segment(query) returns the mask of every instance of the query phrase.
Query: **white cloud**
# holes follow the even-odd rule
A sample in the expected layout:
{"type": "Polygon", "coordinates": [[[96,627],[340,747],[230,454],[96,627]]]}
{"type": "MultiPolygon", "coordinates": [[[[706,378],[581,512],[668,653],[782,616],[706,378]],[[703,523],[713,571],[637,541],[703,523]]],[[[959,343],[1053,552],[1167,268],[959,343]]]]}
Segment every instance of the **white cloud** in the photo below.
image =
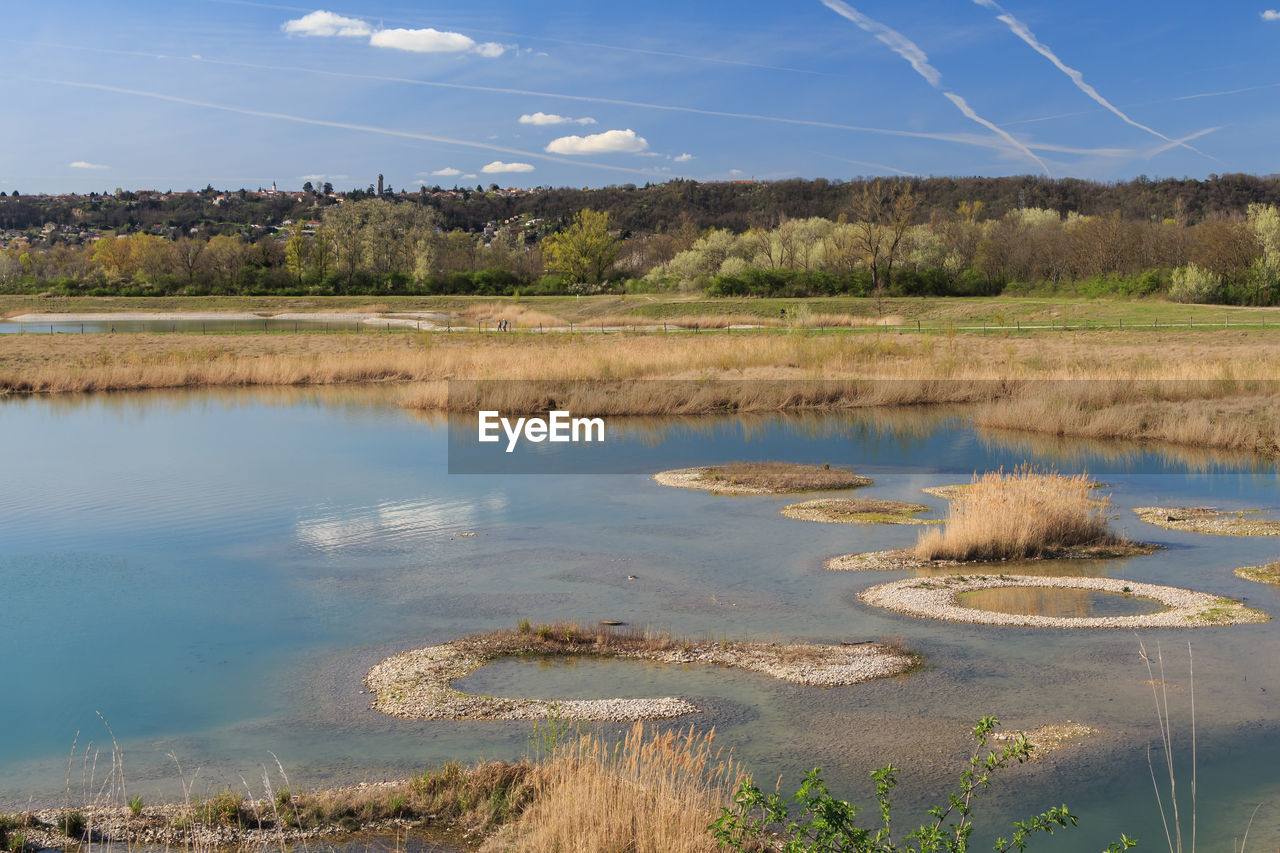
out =
{"type": "Polygon", "coordinates": [[[519,123],[540,126],[546,126],[573,123],[581,125],[592,125],[597,123],[595,119],[591,117],[574,118],[553,114],[548,114],[542,112],[520,115],[519,123]]]}
{"type": "Polygon", "coordinates": [[[1265,21],[1275,21],[1280,20],[1280,11],[1269,9],[1261,12],[1261,18],[1265,21]]]}
{"type": "Polygon", "coordinates": [[[461,170],[451,167],[447,167],[430,172],[430,175],[435,176],[439,176],[450,177],[457,176],[462,174],[461,170]]]}
{"type": "Polygon", "coordinates": [[[688,162],[694,159],[694,156],[688,153],[683,153],[673,158],[674,162],[682,163],[684,162],[688,162]]]}
{"type": "Polygon", "coordinates": [[[513,163],[507,163],[496,160],[482,167],[481,172],[487,174],[512,173],[524,173],[534,171],[534,166],[530,164],[517,162],[513,163]]]}
{"type": "Polygon", "coordinates": [[[324,174],[308,174],[300,176],[300,179],[306,181],[312,181],[324,179],[327,176],[324,174]]]}
{"type": "Polygon", "coordinates": [[[479,175],[472,173],[468,174],[461,175],[465,179],[476,179],[479,175]]]}
{"type": "Polygon", "coordinates": [[[546,146],[545,150],[550,153],[573,155],[581,155],[607,153],[639,153],[648,149],[648,142],[630,129],[624,130],[611,130],[600,133],[583,136],[572,135],[559,138],[554,140],[546,146]]]}
{"type": "Polygon", "coordinates": [[[729,174],[736,176],[744,174],[742,170],[734,168],[729,170],[729,174]]]}
{"type": "Polygon", "coordinates": [[[68,164],[70,168],[83,169],[92,169],[97,170],[108,169],[109,166],[91,163],[86,161],[75,161],[68,164]]]}
{"type": "Polygon", "coordinates": [[[383,47],[419,53],[453,53],[470,51],[476,47],[474,40],[459,33],[437,31],[433,28],[417,29],[406,29],[398,28],[381,30],[372,34],[370,44],[376,47],[383,47]]]}
{"type": "Polygon", "coordinates": [[[367,22],[359,19],[347,17],[319,9],[300,18],[286,22],[283,26],[284,32],[289,35],[316,36],[364,37],[372,34],[373,30],[367,22]]]}
{"type": "Polygon", "coordinates": [[[477,43],[469,37],[460,33],[437,30],[433,28],[415,29],[377,29],[362,19],[348,17],[324,10],[317,10],[298,19],[287,21],[282,28],[287,35],[334,37],[368,37],[371,46],[423,53],[455,53],[472,52],[487,58],[499,57],[511,47],[495,42],[477,43]]]}

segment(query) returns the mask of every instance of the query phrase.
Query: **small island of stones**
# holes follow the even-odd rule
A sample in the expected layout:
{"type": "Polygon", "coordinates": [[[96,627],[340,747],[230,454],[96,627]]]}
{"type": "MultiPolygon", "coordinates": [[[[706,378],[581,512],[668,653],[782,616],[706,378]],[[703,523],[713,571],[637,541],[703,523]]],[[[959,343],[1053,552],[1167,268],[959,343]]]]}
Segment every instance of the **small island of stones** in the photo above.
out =
{"type": "Polygon", "coordinates": [[[561,700],[475,696],[455,690],[451,683],[500,658],[525,655],[581,656],[627,658],[677,664],[708,663],[751,670],[798,684],[821,686],[850,685],[907,672],[918,666],[919,657],[901,648],[875,642],[832,645],[678,641],[662,635],[601,630],[586,631],[576,625],[530,626],[524,622],[517,630],[496,631],[394,655],[371,668],[364,683],[375,696],[373,708],[396,717],[431,720],[503,720],[542,719],[552,715],[568,720],[629,721],[664,719],[698,712],[697,706],[677,697],[623,699],[561,700]]]}
{"type": "Polygon", "coordinates": [[[766,495],[853,489],[872,485],[873,480],[842,468],[825,465],[819,466],[780,462],[735,462],[722,465],[669,470],[657,473],[652,478],[663,486],[697,489],[728,495],[766,495]]]}
{"type": "Polygon", "coordinates": [[[1250,510],[1224,511],[1208,507],[1138,507],[1133,510],[1142,521],[1168,529],[1195,533],[1236,536],[1280,536],[1280,521],[1254,517],[1261,511],[1250,510]]]}
{"type": "Polygon", "coordinates": [[[785,506],[780,511],[782,515],[795,519],[814,522],[873,525],[885,524],[916,525],[941,523],[940,519],[916,519],[917,514],[930,511],[930,506],[890,500],[845,498],[821,498],[785,506]]]}
{"type": "Polygon", "coordinates": [[[1007,575],[957,575],[932,578],[908,578],[872,587],[859,594],[859,599],[871,605],[919,617],[977,624],[1055,628],[1182,628],[1265,622],[1269,617],[1234,600],[1180,588],[1143,583],[1115,578],[1054,577],[1007,575]],[[1098,590],[1150,599],[1166,607],[1158,612],[1127,616],[1069,617],[999,612],[962,606],[958,601],[958,595],[975,590],[1018,587],[1042,587],[1082,590],[1098,590]]]}

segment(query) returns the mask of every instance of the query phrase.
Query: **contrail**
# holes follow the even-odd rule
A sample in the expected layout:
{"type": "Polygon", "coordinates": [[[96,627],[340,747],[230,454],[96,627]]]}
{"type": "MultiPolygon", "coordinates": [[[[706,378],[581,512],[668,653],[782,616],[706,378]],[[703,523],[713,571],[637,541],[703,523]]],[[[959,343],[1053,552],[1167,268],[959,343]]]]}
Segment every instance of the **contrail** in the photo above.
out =
{"type": "Polygon", "coordinates": [[[921,177],[920,173],[902,170],[883,164],[846,158],[834,155],[824,152],[814,152],[831,159],[850,164],[872,168],[890,172],[907,177],[921,177]]]}
{"type": "Polygon", "coordinates": [[[433,142],[492,151],[554,162],[641,175],[652,176],[653,172],[637,169],[562,158],[493,144],[371,126],[302,117],[289,114],[257,110],[144,91],[91,83],[24,77],[20,78],[30,82],[103,91],[152,99],[251,116],[354,131],[433,142]]]}
{"type": "Polygon", "coordinates": [[[1277,82],[1229,90],[1202,93],[1180,96],[1170,99],[1176,101],[1180,101],[1232,95],[1273,88],[1280,87],[1280,82],[1277,82]]]}
{"type": "Polygon", "coordinates": [[[1184,146],[1186,148],[1185,143],[1198,138],[1222,129],[1222,125],[1216,127],[1208,128],[1183,137],[1179,139],[1174,139],[1148,151],[1144,155],[1148,160],[1175,147],[1184,146]]]}
{"type": "Polygon", "coordinates": [[[962,97],[943,87],[941,80],[941,73],[928,62],[928,57],[920,47],[904,35],[864,15],[841,0],[820,0],[823,4],[833,11],[851,21],[865,31],[871,34],[912,65],[914,70],[956,106],[966,117],[991,130],[1017,149],[1036,162],[1047,175],[1052,176],[1048,167],[1032,150],[1001,128],[978,115],[962,97]]]}
{"type": "Polygon", "coordinates": [[[1094,87],[1085,81],[1081,72],[1067,65],[1046,45],[1037,39],[1027,26],[1004,9],[994,0],[972,0],[978,5],[998,13],[996,19],[1007,25],[1011,31],[1070,78],[1077,88],[1093,100],[1131,126],[1138,128],[1167,142],[1174,143],[1174,147],[1183,147],[1217,162],[1221,161],[1183,142],[1178,142],[1158,131],[1133,119],[1100,94],[1094,87]]]}
{"type": "Polygon", "coordinates": [[[312,74],[350,79],[359,79],[416,86],[557,99],[708,116],[840,130],[898,137],[916,138],[1005,150],[1004,146],[975,134],[932,133],[836,123],[759,114],[712,110],[674,105],[642,102],[611,98],[542,91],[414,79],[410,78],[347,72],[301,66],[286,66],[171,55],[162,57],[146,52],[1,38],[0,42],[20,43],[25,45],[77,51],[162,58],[257,70],[312,74]]]}
{"type": "Polygon", "coordinates": [[[1005,150],[1005,146],[997,144],[978,135],[921,132],[782,117],[769,115],[715,110],[667,104],[643,102],[612,98],[502,87],[423,80],[401,77],[366,74],[297,66],[280,66],[203,58],[192,61],[250,69],[312,74],[427,87],[557,99],[708,116],[823,128],[890,136],[935,140],[1005,150]]]}

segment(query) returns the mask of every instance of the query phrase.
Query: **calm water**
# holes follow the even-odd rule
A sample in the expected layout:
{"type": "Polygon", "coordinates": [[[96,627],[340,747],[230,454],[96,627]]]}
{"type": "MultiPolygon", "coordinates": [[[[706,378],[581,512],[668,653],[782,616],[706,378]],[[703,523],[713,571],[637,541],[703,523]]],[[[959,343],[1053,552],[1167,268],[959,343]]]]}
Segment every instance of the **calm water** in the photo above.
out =
{"type": "Polygon", "coordinates": [[[1097,590],[1053,588],[1017,587],[998,587],[962,593],[956,597],[956,603],[963,607],[1009,614],[1075,618],[1128,616],[1155,613],[1166,609],[1160,602],[1141,597],[1097,590]]]}
{"type": "MultiPolygon", "coordinates": [[[[502,661],[467,677],[462,688],[499,696],[682,695],[704,710],[680,723],[712,727],[759,776],[793,788],[804,771],[821,765],[834,789],[853,800],[869,800],[868,771],[889,761],[900,767],[903,825],[946,792],[967,749],[964,730],[986,713],[1023,728],[1070,719],[1103,731],[1089,746],[1013,770],[991,791],[989,813],[1007,819],[1066,801],[1082,818],[1082,828],[1035,850],[1097,849],[1123,831],[1158,849],[1164,844],[1147,769],[1147,745],[1158,738],[1139,642],[1164,653],[1181,788],[1189,788],[1190,702],[1186,644],[1194,645],[1202,847],[1219,849],[1241,833],[1255,804],[1279,796],[1280,623],[1180,632],[1067,632],[936,623],[868,608],[855,600],[858,590],[901,575],[826,573],[821,563],[834,554],[906,546],[918,529],[804,523],[779,515],[788,498],[729,498],[656,486],[643,471],[748,458],[849,465],[877,481],[859,495],[946,506],[918,489],[968,480],[972,472],[1029,461],[1089,472],[1108,484],[1122,531],[1169,547],[1149,557],[1025,570],[1114,576],[1212,591],[1280,615],[1277,590],[1233,577],[1231,569],[1280,557],[1280,539],[1188,535],[1141,524],[1129,508],[1162,503],[1280,510],[1275,468],[1252,458],[978,434],[945,418],[914,413],[613,423],[604,451],[627,474],[490,476],[448,475],[448,425],[397,410],[373,392],[326,391],[114,396],[0,402],[5,455],[0,484],[0,650],[8,692],[0,716],[0,807],[63,797],[72,750],[72,789],[78,794],[110,761],[91,757],[111,741],[98,712],[111,724],[125,754],[130,790],[151,801],[178,795],[174,756],[209,789],[256,779],[279,756],[296,788],[402,776],[447,759],[515,758],[529,751],[530,724],[402,721],[372,713],[360,682],[368,667],[390,653],[528,619],[619,620],[695,637],[833,641],[898,637],[927,656],[927,670],[910,677],[824,691],[712,667],[663,667],[640,662],[502,661]]],[[[1280,844],[1280,808],[1263,806],[1250,834],[1251,850],[1280,844]]]]}
{"type": "Polygon", "coordinates": [[[235,320],[123,320],[22,322],[10,320],[0,320],[0,334],[91,334],[144,332],[153,333],[253,333],[307,330],[313,332],[318,331],[375,333],[403,327],[401,323],[375,321],[364,323],[352,320],[281,320],[265,318],[258,320],[239,319],[235,320]]]}

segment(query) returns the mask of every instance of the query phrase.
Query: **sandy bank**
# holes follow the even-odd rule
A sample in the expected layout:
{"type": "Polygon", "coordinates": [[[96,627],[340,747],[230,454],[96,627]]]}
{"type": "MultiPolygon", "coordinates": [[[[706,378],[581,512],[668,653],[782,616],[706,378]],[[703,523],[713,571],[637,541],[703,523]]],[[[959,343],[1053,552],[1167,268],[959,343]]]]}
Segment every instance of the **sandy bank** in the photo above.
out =
{"type": "Polygon", "coordinates": [[[697,706],[677,697],[626,699],[562,700],[473,696],[456,690],[450,684],[498,658],[524,654],[550,653],[560,655],[629,658],[675,664],[706,663],[750,670],[795,683],[820,686],[849,685],[906,672],[917,664],[916,657],[897,649],[874,643],[839,645],[740,643],[679,643],[650,649],[637,644],[619,647],[594,643],[569,646],[559,643],[539,643],[532,635],[504,634],[474,637],[394,655],[371,668],[364,683],[375,694],[374,708],[393,716],[415,719],[515,720],[547,718],[553,711],[562,719],[618,721],[663,719],[698,712],[697,706]]]}
{"type": "Polygon", "coordinates": [[[1009,576],[978,575],[974,576],[946,576],[928,579],[910,578],[872,587],[859,594],[861,600],[872,605],[914,616],[975,624],[1061,628],[1092,628],[1201,627],[1269,621],[1269,617],[1236,601],[1196,591],[1112,578],[1009,576]],[[1169,609],[1157,613],[1123,616],[1093,617],[1059,617],[1004,613],[961,607],[956,597],[964,592],[1005,587],[1045,587],[1126,593],[1157,601],[1169,609]]]}

